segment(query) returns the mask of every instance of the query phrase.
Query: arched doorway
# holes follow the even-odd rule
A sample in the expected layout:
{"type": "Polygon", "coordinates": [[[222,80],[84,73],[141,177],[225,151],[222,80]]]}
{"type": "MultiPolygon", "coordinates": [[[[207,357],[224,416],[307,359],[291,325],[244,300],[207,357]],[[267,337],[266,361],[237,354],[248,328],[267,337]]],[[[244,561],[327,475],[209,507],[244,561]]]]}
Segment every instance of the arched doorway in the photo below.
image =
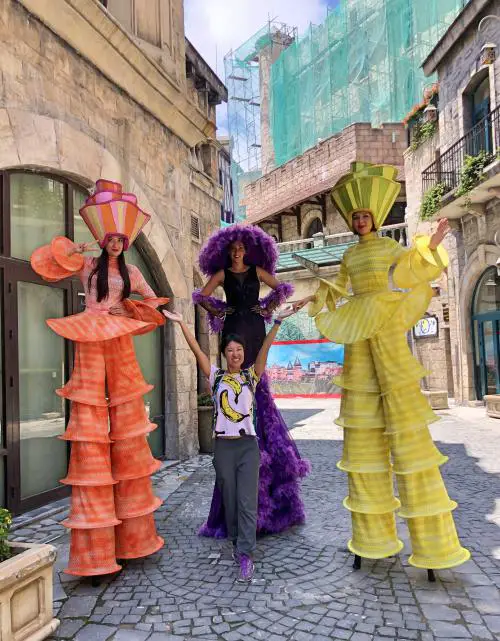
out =
{"type": "MultiPolygon", "coordinates": [[[[66,474],[68,458],[68,443],[57,438],[65,431],[69,415],[69,405],[54,392],[68,380],[72,359],[72,344],[53,333],[45,323],[45,319],[77,313],[83,309],[82,284],[75,278],[52,283],[45,282],[34,273],[29,263],[29,257],[34,249],[49,242],[55,235],[64,235],[78,242],[90,240],[90,233],[77,213],[87,192],[78,185],[59,176],[17,169],[0,172],[0,320],[1,351],[0,357],[0,504],[17,513],[32,509],[68,494],[68,488],[58,483],[66,474]]],[[[156,456],[163,455],[164,415],[163,355],[163,333],[158,331],[136,339],[136,350],[144,375],[156,388],[144,400],[149,404],[151,420],[160,426],[152,433],[150,443],[156,456]]],[[[145,277],[151,283],[151,274],[135,246],[127,253],[127,260],[139,266],[145,277]]]]}
{"type": "Polygon", "coordinates": [[[307,231],[305,237],[307,238],[311,238],[317,233],[323,232],[323,226],[321,221],[319,217],[317,217],[312,220],[307,229],[307,231]]]}
{"type": "Polygon", "coordinates": [[[489,267],[482,275],[477,283],[473,298],[472,309],[472,319],[473,341],[475,383],[477,398],[481,399],[486,394],[500,394],[500,278],[497,273],[496,267],[489,267]]]}

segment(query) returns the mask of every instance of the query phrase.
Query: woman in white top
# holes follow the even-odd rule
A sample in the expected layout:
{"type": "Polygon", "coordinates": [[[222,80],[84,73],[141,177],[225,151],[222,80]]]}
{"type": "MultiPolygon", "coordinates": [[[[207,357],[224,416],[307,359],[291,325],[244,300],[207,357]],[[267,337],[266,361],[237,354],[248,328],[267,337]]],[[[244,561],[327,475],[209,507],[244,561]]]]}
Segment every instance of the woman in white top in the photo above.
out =
{"type": "Polygon", "coordinates": [[[245,357],[244,339],[236,335],[226,335],[220,348],[227,362],[227,371],[212,366],[193,335],[186,326],[180,314],[163,311],[166,317],[179,324],[189,346],[195,356],[202,371],[209,379],[214,399],[214,415],[213,419],[215,443],[213,461],[216,473],[216,481],[222,493],[228,536],[233,541],[235,561],[240,565],[239,581],[248,582],[252,580],[254,569],[252,555],[256,547],[257,505],[260,454],[254,424],[255,388],[266,367],[268,353],[277,333],[282,320],[293,314],[293,308],[288,308],[279,313],[264,341],[253,366],[242,370],[245,357]]]}

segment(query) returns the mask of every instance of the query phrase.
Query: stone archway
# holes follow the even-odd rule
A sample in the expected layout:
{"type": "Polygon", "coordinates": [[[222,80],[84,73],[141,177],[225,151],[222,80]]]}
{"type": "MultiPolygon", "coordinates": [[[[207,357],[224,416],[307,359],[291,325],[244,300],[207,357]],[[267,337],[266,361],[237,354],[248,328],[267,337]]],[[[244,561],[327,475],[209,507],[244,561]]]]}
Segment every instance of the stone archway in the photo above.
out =
{"type": "Polygon", "coordinates": [[[138,243],[138,247],[151,263],[155,279],[162,294],[184,298],[188,298],[189,288],[174,249],[163,224],[152,203],[129,169],[94,139],[61,120],[54,119],[31,112],[4,108],[0,110],[0,129],[2,133],[2,145],[0,149],[0,169],[22,168],[50,172],[70,179],[88,189],[99,178],[104,177],[123,183],[126,189],[136,194],[141,207],[151,215],[151,220],[138,243]]]}
{"type": "Polygon", "coordinates": [[[454,366],[459,370],[455,372],[455,379],[459,381],[459,398],[464,401],[476,400],[475,392],[473,366],[473,348],[470,324],[471,307],[476,286],[479,279],[487,267],[496,265],[496,262],[500,256],[500,249],[494,245],[488,244],[480,244],[469,258],[465,269],[460,279],[458,289],[455,293],[458,300],[457,337],[459,355],[454,366]]]}

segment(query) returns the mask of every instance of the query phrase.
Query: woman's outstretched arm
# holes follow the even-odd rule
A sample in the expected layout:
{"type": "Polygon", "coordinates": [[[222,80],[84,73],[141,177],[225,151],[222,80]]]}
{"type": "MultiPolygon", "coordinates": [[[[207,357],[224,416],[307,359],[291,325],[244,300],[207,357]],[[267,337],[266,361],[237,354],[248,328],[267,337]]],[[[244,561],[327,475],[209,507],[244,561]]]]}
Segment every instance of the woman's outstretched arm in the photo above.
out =
{"type": "Polygon", "coordinates": [[[279,330],[280,322],[294,313],[293,307],[290,306],[279,312],[273,325],[273,326],[267,335],[256,358],[254,369],[256,374],[260,379],[266,368],[267,360],[269,351],[279,330]]]}
{"type": "Polygon", "coordinates": [[[208,358],[201,348],[194,335],[190,331],[184,322],[182,317],[179,313],[163,310],[164,316],[174,322],[179,324],[183,334],[201,369],[204,374],[209,378],[211,369],[210,362],[208,358]]]}

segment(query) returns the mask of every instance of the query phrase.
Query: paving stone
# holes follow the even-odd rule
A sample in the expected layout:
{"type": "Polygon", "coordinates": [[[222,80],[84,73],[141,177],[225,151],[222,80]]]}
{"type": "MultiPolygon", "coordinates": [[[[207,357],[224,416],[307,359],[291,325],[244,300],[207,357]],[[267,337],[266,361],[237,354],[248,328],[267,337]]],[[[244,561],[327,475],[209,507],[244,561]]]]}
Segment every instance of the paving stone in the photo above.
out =
{"type": "Polygon", "coordinates": [[[487,615],[483,617],[483,618],[488,629],[495,633],[496,633],[500,634],[500,616],[489,616],[487,615]]]}
{"type": "Polygon", "coordinates": [[[473,638],[484,640],[491,640],[494,638],[490,631],[486,627],[482,625],[470,624],[467,626],[473,638]]]}
{"type": "Polygon", "coordinates": [[[471,635],[467,628],[461,625],[448,623],[448,622],[431,621],[430,625],[435,636],[440,637],[451,639],[449,638],[471,638],[471,635]]]}
{"type": "Polygon", "coordinates": [[[88,624],[82,628],[75,636],[75,641],[105,641],[111,637],[115,633],[115,629],[110,626],[99,625],[93,624],[88,624]]]}
{"type": "Polygon", "coordinates": [[[444,605],[426,604],[422,604],[422,610],[426,618],[430,620],[447,621],[453,622],[460,620],[461,617],[459,612],[454,609],[444,605]]]}
{"type": "Polygon", "coordinates": [[[55,632],[53,637],[60,638],[72,638],[81,628],[85,624],[85,620],[75,619],[62,620],[61,624],[55,632]]]}
{"type": "Polygon", "coordinates": [[[83,596],[75,597],[71,596],[64,604],[61,610],[60,615],[61,618],[81,617],[88,617],[91,615],[92,611],[96,604],[97,600],[97,596],[83,596]]]}
{"type": "Polygon", "coordinates": [[[146,641],[150,634],[149,632],[131,629],[119,629],[116,634],[113,638],[113,641],[146,641]]]}

